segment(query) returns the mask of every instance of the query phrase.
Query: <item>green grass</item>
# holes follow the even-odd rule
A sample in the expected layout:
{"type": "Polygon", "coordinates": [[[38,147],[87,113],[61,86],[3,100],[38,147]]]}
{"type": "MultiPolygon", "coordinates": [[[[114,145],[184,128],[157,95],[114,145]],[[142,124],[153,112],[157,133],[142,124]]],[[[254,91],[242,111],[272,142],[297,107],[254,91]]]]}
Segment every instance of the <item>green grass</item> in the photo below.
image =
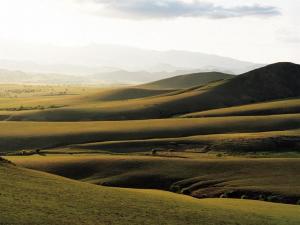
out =
{"type": "Polygon", "coordinates": [[[136,99],[148,97],[155,96],[168,93],[174,90],[164,90],[154,89],[156,90],[136,87],[126,87],[124,88],[113,88],[106,90],[105,89],[94,94],[85,97],[89,101],[118,101],[123,100],[136,99]]]}
{"type": "Polygon", "coordinates": [[[300,111],[300,99],[296,98],[298,99],[290,99],[275,101],[259,103],[232,107],[222,108],[218,109],[199,112],[192,113],[181,116],[182,117],[188,118],[203,117],[213,117],[234,116],[238,116],[261,115],[284,114],[295,113],[299,113],[300,111]]]}
{"type": "Polygon", "coordinates": [[[245,200],[213,199],[199,200],[184,196],[160,191],[146,190],[131,190],[102,187],[75,181],[43,173],[6,165],[0,165],[0,181],[1,189],[0,194],[0,216],[2,224],[35,225],[78,224],[104,224],[129,225],[151,224],[155,225],[160,224],[178,225],[183,223],[187,224],[228,225],[236,224],[251,225],[263,224],[268,225],[295,225],[299,224],[300,218],[300,206],[284,205],[245,200]]]}
{"type": "MultiPolygon", "coordinates": [[[[205,111],[215,109],[248,104],[271,101],[290,98],[296,98],[300,96],[300,66],[295,64],[287,63],[279,63],[264,67],[230,79],[210,83],[204,86],[200,86],[159,95],[136,99],[130,99],[126,101],[111,101],[101,102],[94,100],[98,98],[92,98],[88,101],[84,98],[75,102],[64,108],[58,109],[52,109],[41,111],[24,112],[11,115],[10,120],[49,121],[68,121],[97,120],[125,120],[144,119],[167,118],[195,112],[205,111]]],[[[99,97],[101,100],[101,93],[99,97]]]]}
{"type": "Polygon", "coordinates": [[[292,203],[295,204],[300,198],[300,159],[255,159],[230,157],[228,158],[208,158],[198,159],[146,156],[136,156],[84,155],[52,155],[48,156],[30,156],[24,157],[16,156],[7,158],[18,165],[59,175],[92,183],[118,187],[137,188],[146,188],[168,190],[184,193],[197,197],[205,196],[208,197],[218,197],[222,194],[231,191],[235,191],[234,198],[239,198],[243,195],[248,195],[250,198],[257,199],[259,195],[272,196],[280,196],[280,202],[292,203]]]}
{"type": "Polygon", "coordinates": [[[300,128],[300,114],[290,114],[284,115],[237,117],[233,117],[178,119],[152,120],[120,121],[82,122],[0,122],[0,151],[5,152],[17,150],[41,148],[51,148],[73,144],[78,144],[94,142],[130,140],[140,140],[158,138],[171,138],[198,135],[236,133],[254,132],[275,131],[294,129],[300,128]]]}
{"type": "MultiPolygon", "coordinates": [[[[297,154],[288,154],[294,152],[298,152],[300,147],[300,129],[296,130],[276,131],[248,133],[211,134],[209,135],[200,135],[184,137],[135,140],[115,141],[99,142],[73,145],[68,147],[64,152],[96,152],[121,153],[150,152],[154,149],[164,152],[174,151],[178,152],[185,151],[201,152],[202,153],[214,151],[230,153],[231,154],[248,154],[252,152],[252,156],[262,156],[267,157],[266,153],[273,155],[275,153],[288,156],[297,156],[297,154]]],[[[59,152],[56,148],[53,152],[59,152]]],[[[52,152],[50,149],[48,152],[52,152]]]]}
{"type": "Polygon", "coordinates": [[[197,75],[181,76],[141,86],[103,89],[71,87],[67,90],[63,87],[21,86],[1,86],[0,97],[0,143],[0,152],[12,155],[6,157],[18,166],[14,166],[0,159],[0,224],[36,225],[77,224],[131,224],[155,224],[248,225],[295,225],[300,223],[300,206],[248,200],[218,199],[221,195],[230,198],[262,198],[269,201],[296,204],[300,199],[300,139],[299,64],[278,63],[230,79],[220,80],[213,76],[204,78],[197,75]],[[39,154],[24,156],[12,156],[16,151],[39,154]],[[184,117],[206,117],[202,118],[177,118],[187,113],[196,113],[184,117]],[[192,198],[181,194],[194,196],[201,199],[192,198]]]}

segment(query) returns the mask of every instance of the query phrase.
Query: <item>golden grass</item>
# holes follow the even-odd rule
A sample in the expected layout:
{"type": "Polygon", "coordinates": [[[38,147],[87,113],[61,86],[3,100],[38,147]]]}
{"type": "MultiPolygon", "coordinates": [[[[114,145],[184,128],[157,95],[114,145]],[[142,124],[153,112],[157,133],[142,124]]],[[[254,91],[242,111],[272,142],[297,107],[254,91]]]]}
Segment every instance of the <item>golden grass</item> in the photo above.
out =
{"type": "Polygon", "coordinates": [[[285,205],[243,200],[233,200],[225,199],[217,200],[211,199],[203,200],[199,200],[184,196],[160,191],[148,190],[133,190],[101,187],[85,183],[75,181],[43,173],[17,168],[18,167],[0,165],[0,182],[1,186],[0,205],[0,216],[2,224],[37,225],[43,224],[48,225],[64,224],[69,225],[85,224],[89,225],[100,224],[114,224],[118,225],[125,224],[137,225],[144,224],[154,225],[161,224],[180,225],[183,221],[187,224],[220,225],[234,224],[253,225],[261,224],[272,225],[297,225],[300,219],[299,214],[300,210],[298,206],[285,205]]]}
{"type": "Polygon", "coordinates": [[[300,112],[300,99],[296,98],[298,99],[290,99],[275,101],[253,104],[238,106],[223,108],[205,111],[192,113],[181,116],[182,117],[204,117],[231,116],[254,115],[260,115],[277,114],[292,113],[296,113],[300,112]]]}
{"type": "Polygon", "coordinates": [[[153,120],[117,121],[85,122],[0,122],[0,150],[5,151],[26,149],[52,147],[92,142],[131,140],[180,137],[197,135],[249,132],[258,132],[294,129],[299,128],[300,122],[300,114],[290,114],[288,115],[258,116],[251,116],[215,118],[176,119],[153,120]]]}
{"type": "Polygon", "coordinates": [[[28,156],[24,157],[16,156],[6,158],[18,165],[59,175],[98,184],[103,184],[110,186],[137,188],[150,188],[176,191],[198,197],[205,194],[208,197],[218,197],[223,193],[230,191],[240,191],[239,195],[234,197],[240,197],[244,194],[257,197],[261,194],[267,195],[278,195],[283,198],[282,202],[295,203],[300,199],[300,181],[299,176],[300,166],[300,159],[274,159],[270,158],[266,159],[232,158],[215,158],[193,159],[148,156],[104,155],[98,155],[60,155],[38,156],[28,156]]]}
{"type": "MultiPolygon", "coordinates": [[[[155,149],[163,152],[172,150],[177,152],[177,154],[183,151],[185,156],[187,151],[191,152],[202,153],[209,151],[210,152],[215,150],[219,152],[233,153],[242,153],[251,152],[251,147],[253,152],[252,156],[260,156],[260,154],[258,153],[269,152],[272,157],[276,153],[283,154],[289,152],[296,152],[296,144],[299,140],[300,136],[300,132],[299,128],[294,130],[275,131],[248,133],[225,133],[219,134],[199,135],[183,137],[167,138],[160,138],[137,140],[111,141],[98,142],[74,145],[67,147],[64,149],[55,149],[47,151],[49,152],[76,152],[80,153],[97,152],[125,153],[144,152],[150,153],[151,150],[155,149]],[[276,146],[275,142],[283,141],[281,140],[286,140],[285,146],[276,146]],[[272,144],[274,145],[273,149],[270,148],[272,144]],[[294,148],[290,145],[294,143],[294,148]]],[[[191,154],[197,158],[199,154],[191,154]]],[[[201,158],[205,154],[200,154],[201,158]]]]}

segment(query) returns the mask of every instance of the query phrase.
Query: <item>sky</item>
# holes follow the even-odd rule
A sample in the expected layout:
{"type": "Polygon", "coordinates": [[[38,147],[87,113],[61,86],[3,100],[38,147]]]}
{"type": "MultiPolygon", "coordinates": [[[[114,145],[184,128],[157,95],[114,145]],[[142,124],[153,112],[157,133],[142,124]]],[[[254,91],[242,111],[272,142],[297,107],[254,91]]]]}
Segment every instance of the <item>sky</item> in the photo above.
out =
{"type": "Polygon", "coordinates": [[[268,0],[264,1],[254,0],[156,0],[149,1],[145,0],[21,0],[0,0],[0,46],[83,46],[93,44],[114,44],[156,50],[184,50],[215,54],[258,63],[271,63],[279,61],[291,61],[300,64],[300,0],[268,0]]]}

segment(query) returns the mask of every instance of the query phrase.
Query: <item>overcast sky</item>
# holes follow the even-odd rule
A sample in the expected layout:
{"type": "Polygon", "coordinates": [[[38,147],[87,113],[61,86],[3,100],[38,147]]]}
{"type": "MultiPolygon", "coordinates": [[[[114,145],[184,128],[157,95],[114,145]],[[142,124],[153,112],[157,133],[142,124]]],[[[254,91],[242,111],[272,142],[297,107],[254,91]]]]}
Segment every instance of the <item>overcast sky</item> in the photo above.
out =
{"type": "Polygon", "coordinates": [[[40,44],[67,46],[74,46],[94,44],[116,44],[158,50],[167,50],[172,49],[196,51],[227,56],[243,60],[262,63],[270,63],[278,61],[292,61],[300,64],[300,0],[268,0],[264,1],[254,0],[173,0],[47,0],[0,0],[0,45],[15,44],[21,45],[40,44]]]}

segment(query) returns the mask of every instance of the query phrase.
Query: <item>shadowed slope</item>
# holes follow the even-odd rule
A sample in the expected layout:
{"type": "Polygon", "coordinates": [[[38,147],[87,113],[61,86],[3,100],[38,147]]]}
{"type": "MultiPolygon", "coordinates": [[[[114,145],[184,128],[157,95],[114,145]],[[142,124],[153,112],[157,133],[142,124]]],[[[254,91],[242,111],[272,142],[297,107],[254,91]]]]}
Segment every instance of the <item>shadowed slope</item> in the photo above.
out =
{"type": "Polygon", "coordinates": [[[149,89],[134,87],[128,87],[126,88],[118,88],[106,90],[97,93],[93,95],[87,96],[85,99],[89,101],[113,101],[122,100],[135,99],[147,97],[154,96],[167,93],[173,90],[158,90],[160,89],[154,90],[149,89]]]}
{"type": "Polygon", "coordinates": [[[181,225],[183,220],[186,224],[221,225],[229,225],[235,223],[246,225],[268,224],[269,225],[297,225],[299,221],[299,207],[288,205],[283,205],[251,201],[216,199],[199,200],[188,197],[160,191],[144,190],[131,190],[107,188],[79,182],[52,175],[20,168],[13,166],[4,165],[0,163],[0,184],[1,188],[0,203],[0,216],[2,224],[35,225],[83,225],[108,224],[121,225],[126,224],[137,225],[144,224],[155,225],[160,224],[181,225]]]}
{"type": "Polygon", "coordinates": [[[205,73],[198,73],[183,75],[172,77],[142,85],[139,86],[143,88],[156,89],[184,89],[191,88],[197,86],[205,85],[211,82],[226,79],[233,78],[234,76],[235,75],[231,75],[217,72],[209,72],[205,73]]]}
{"type": "Polygon", "coordinates": [[[51,148],[61,146],[91,142],[129,140],[141,140],[146,139],[180,137],[195,135],[232,133],[247,132],[257,132],[296,129],[300,127],[300,114],[288,114],[284,115],[237,117],[200,118],[178,119],[152,120],[118,121],[81,122],[0,122],[0,151],[4,152],[16,150],[42,148],[51,148]]]}
{"type": "Polygon", "coordinates": [[[240,158],[230,159],[181,159],[157,157],[135,156],[101,156],[93,155],[91,156],[72,156],[20,157],[9,157],[9,159],[15,163],[29,168],[48,172],[71,178],[109,186],[137,188],[148,188],[169,190],[187,194],[197,197],[218,197],[222,194],[231,191],[235,191],[237,196],[231,196],[239,198],[243,195],[248,195],[249,198],[257,199],[261,193],[267,196],[278,196],[278,201],[295,204],[300,200],[300,159],[244,159],[240,158]]]}
{"type": "Polygon", "coordinates": [[[228,80],[212,83],[204,87],[190,89],[185,91],[172,93],[161,96],[136,100],[127,101],[107,102],[106,104],[96,105],[97,104],[79,106],[61,109],[47,110],[43,111],[17,114],[10,117],[10,120],[47,121],[70,121],[93,120],[114,120],[164,118],[171,117],[177,115],[199,111],[253,103],[278,99],[296,97],[300,96],[300,65],[289,63],[277,63],[244,74],[228,80]]]}
{"type": "MultiPolygon", "coordinates": [[[[89,143],[69,146],[70,147],[64,149],[64,152],[95,152],[117,153],[152,152],[154,149],[162,153],[171,152],[186,152],[188,151],[204,153],[213,151],[224,152],[231,154],[243,154],[251,152],[256,154],[263,153],[279,154],[291,152],[299,152],[300,146],[300,129],[296,130],[276,131],[249,133],[236,133],[220,134],[200,135],[184,137],[170,138],[163,138],[140,140],[113,141],[89,143]]],[[[57,149],[47,151],[51,153],[57,152],[57,149]]]]}
{"type": "Polygon", "coordinates": [[[181,116],[180,117],[188,118],[207,117],[234,116],[267,115],[281,114],[300,113],[300,98],[294,99],[287,99],[283,100],[266,102],[253,104],[223,108],[192,113],[181,116]]]}

